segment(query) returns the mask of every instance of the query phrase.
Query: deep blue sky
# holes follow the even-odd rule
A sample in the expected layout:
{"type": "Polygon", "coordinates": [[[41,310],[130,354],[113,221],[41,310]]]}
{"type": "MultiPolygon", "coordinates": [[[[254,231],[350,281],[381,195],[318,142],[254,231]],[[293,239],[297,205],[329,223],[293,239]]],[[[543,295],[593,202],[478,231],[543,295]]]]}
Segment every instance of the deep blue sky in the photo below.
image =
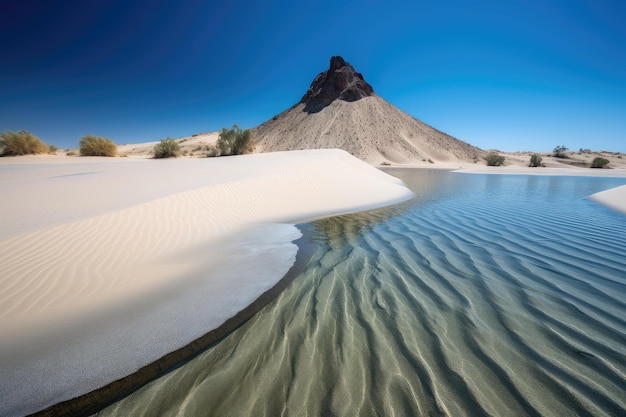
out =
{"type": "Polygon", "coordinates": [[[341,55],[361,73],[379,95],[416,118],[472,144],[486,149],[550,151],[557,145],[626,152],[626,3],[620,0],[420,1],[223,1],[24,1],[4,2],[0,8],[0,131],[26,129],[59,148],[74,147],[85,133],[108,137],[121,144],[184,136],[203,131],[215,131],[236,123],[245,128],[256,126],[299,101],[316,75],[327,68],[331,55],[341,55]]]}

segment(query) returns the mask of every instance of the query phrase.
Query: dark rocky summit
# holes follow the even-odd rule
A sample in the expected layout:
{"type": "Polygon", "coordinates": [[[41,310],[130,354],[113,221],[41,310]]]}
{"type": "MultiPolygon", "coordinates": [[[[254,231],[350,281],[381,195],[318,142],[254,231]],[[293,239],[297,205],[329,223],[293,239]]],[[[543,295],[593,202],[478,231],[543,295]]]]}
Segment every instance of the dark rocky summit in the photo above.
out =
{"type": "Polygon", "coordinates": [[[307,92],[303,97],[300,102],[306,105],[304,110],[309,113],[316,113],[337,99],[349,102],[353,102],[374,94],[373,88],[364,80],[362,74],[356,72],[352,66],[339,56],[333,56],[330,61],[330,69],[319,74],[313,81],[307,92]]]}

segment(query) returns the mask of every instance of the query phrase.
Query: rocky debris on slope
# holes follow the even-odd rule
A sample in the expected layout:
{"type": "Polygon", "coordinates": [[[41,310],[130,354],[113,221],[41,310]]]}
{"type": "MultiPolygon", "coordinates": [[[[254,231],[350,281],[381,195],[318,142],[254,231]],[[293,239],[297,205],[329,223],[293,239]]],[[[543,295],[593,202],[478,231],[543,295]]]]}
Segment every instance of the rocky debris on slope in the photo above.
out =
{"type": "Polygon", "coordinates": [[[352,66],[339,56],[333,56],[330,61],[330,68],[317,76],[300,102],[306,105],[304,110],[309,113],[317,113],[337,99],[349,102],[353,102],[374,94],[374,89],[363,78],[362,74],[356,72],[352,66]]]}

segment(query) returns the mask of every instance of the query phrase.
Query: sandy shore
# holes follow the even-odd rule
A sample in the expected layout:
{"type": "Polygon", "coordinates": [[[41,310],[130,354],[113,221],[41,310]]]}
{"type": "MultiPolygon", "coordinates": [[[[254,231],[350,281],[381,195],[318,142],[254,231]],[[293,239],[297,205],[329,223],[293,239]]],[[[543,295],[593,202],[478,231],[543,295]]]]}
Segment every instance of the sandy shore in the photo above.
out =
{"type": "Polygon", "coordinates": [[[28,414],[88,392],[124,376],[203,335],[236,314],[282,278],[295,261],[297,247],[292,242],[301,236],[294,223],[326,216],[382,206],[411,198],[412,193],[399,181],[337,149],[272,153],[210,159],[160,160],[51,157],[4,158],[0,160],[0,190],[4,203],[0,207],[0,249],[4,255],[0,264],[0,350],[0,415],[28,414]]]}
{"type": "Polygon", "coordinates": [[[548,167],[534,168],[514,165],[499,167],[492,167],[481,165],[466,165],[459,167],[458,172],[482,174],[498,174],[521,175],[563,176],[586,176],[605,177],[626,178],[626,169],[595,169],[567,167],[548,167]]]}

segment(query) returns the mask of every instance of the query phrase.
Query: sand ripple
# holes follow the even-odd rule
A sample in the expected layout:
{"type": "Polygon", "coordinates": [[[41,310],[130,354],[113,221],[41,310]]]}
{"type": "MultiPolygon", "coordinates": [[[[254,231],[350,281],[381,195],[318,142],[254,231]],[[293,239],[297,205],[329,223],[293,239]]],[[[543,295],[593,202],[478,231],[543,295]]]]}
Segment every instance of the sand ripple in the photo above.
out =
{"type": "Polygon", "coordinates": [[[301,276],[268,307],[231,335],[200,356],[103,411],[102,415],[350,416],[614,416],[626,414],[626,256],[624,217],[584,199],[589,187],[597,191],[606,185],[579,179],[545,179],[464,177],[453,181],[444,173],[435,192],[414,184],[418,200],[409,205],[320,221],[303,228],[320,246],[301,276]],[[444,193],[446,198],[435,199],[434,193],[444,193]],[[541,204],[533,203],[531,197],[539,196],[541,204]]]}

